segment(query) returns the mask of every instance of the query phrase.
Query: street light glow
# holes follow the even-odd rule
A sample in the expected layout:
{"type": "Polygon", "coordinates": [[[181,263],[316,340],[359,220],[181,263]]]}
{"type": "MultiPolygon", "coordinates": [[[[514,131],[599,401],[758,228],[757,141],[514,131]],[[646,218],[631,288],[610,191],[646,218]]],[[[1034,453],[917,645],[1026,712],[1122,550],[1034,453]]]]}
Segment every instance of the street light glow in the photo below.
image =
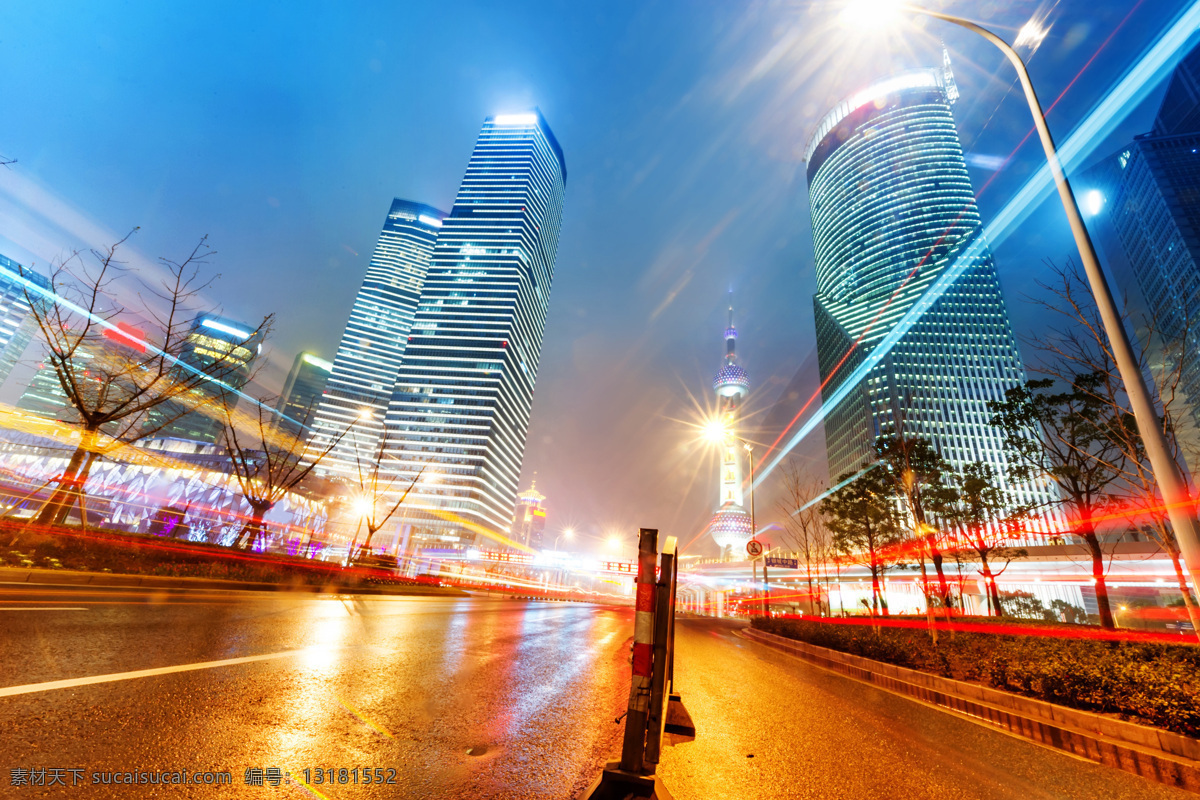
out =
{"type": "Polygon", "coordinates": [[[717,416],[706,421],[703,426],[702,431],[704,438],[709,441],[715,443],[721,443],[728,435],[728,431],[723,420],[717,416]]]}

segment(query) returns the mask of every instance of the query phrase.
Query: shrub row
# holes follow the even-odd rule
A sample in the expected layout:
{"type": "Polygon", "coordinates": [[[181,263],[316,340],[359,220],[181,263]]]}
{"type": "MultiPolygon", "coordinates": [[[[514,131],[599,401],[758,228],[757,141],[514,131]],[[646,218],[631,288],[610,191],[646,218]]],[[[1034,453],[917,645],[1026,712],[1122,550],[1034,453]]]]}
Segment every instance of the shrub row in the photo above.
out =
{"type": "Polygon", "coordinates": [[[754,618],[752,625],[765,631],[834,650],[963,681],[969,681],[1074,708],[1118,716],[1193,737],[1200,736],[1200,650],[1197,646],[994,633],[941,633],[936,648],[927,630],[916,628],[880,628],[803,620],[754,618]]]}

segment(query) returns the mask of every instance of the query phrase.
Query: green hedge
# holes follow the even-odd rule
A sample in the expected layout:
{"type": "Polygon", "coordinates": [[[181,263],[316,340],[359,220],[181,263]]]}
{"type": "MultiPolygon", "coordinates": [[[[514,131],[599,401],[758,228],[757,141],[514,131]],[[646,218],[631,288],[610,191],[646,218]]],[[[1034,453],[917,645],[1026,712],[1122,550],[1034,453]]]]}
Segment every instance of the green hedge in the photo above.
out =
{"type": "Polygon", "coordinates": [[[765,631],[823,647],[953,679],[969,681],[1074,708],[1112,714],[1193,737],[1200,736],[1200,646],[990,633],[941,633],[936,648],[925,629],[880,627],[877,633],[869,626],[800,620],[754,618],[752,625],[765,631]]]}

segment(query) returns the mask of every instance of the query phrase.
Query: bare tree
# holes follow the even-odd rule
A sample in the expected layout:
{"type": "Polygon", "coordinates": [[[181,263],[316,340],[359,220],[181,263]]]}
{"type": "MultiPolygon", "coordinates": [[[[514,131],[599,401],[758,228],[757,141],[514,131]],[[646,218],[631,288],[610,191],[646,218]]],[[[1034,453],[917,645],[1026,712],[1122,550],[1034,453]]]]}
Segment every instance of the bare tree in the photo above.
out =
{"type": "Polygon", "coordinates": [[[822,483],[802,472],[795,458],[789,458],[782,468],[783,497],[777,501],[777,507],[783,518],[783,538],[786,545],[804,561],[807,584],[809,613],[825,614],[826,610],[821,599],[821,574],[828,555],[830,538],[822,523],[818,503],[823,490],[822,483]],[[816,586],[814,591],[814,572],[816,576],[816,586]]]}
{"type": "MultiPolygon", "coordinates": [[[[82,507],[84,487],[96,459],[156,433],[212,399],[211,385],[223,386],[246,363],[235,355],[236,344],[231,344],[202,367],[180,361],[200,311],[195,308],[212,279],[201,279],[201,268],[213,254],[204,237],[181,262],[160,258],[159,276],[147,279],[116,258],[133,232],[110,247],[85,254],[78,250],[51,271],[46,294],[27,287],[24,293],[46,352],[45,357],[69,403],[64,420],[79,428],[79,441],[64,471],[53,479],[56,488],[36,519],[40,523],[62,523],[77,500],[82,507]]],[[[251,336],[266,335],[274,318],[268,315],[251,336]]]]}
{"type": "Polygon", "coordinates": [[[375,533],[384,527],[399,509],[423,475],[427,465],[422,465],[404,487],[402,491],[398,488],[404,484],[404,478],[397,474],[390,474],[382,467],[389,443],[389,434],[386,430],[379,438],[371,459],[365,464],[356,451],[357,471],[357,486],[361,505],[361,520],[367,531],[367,535],[358,553],[369,552],[375,533]]]}
{"type": "MultiPolygon", "coordinates": [[[[1037,348],[1049,357],[1038,371],[1062,380],[1069,373],[1088,372],[1100,378],[1087,386],[1096,403],[1104,405],[1115,422],[1106,428],[1114,445],[1120,452],[1120,487],[1130,500],[1131,522],[1142,518],[1150,523],[1142,529],[1170,556],[1183,599],[1195,632],[1200,636],[1200,614],[1188,585],[1179,550],[1133,414],[1106,335],[1086,282],[1073,261],[1065,267],[1049,265],[1056,277],[1054,284],[1038,283],[1055,299],[1032,301],[1065,320],[1067,326],[1038,341],[1037,348]]],[[[1143,372],[1152,376],[1157,393],[1157,410],[1161,428],[1177,463],[1183,462],[1178,424],[1189,415],[1182,386],[1186,372],[1195,367],[1196,351],[1187,344],[1196,334],[1195,308],[1186,308],[1181,330],[1167,330],[1159,320],[1150,316],[1143,317],[1137,355],[1143,372]]]]}
{"type": "Polygon", "coordinates": [[[265,533],[263,518],[281,500],[307,479],[319,463],[339,444],[350,428],[336,435],[321,449],[313,449],[299,436],[275,427],[272,410],[261,402],[256,404],[254,415],[234,411],[227,402],[224,407],[226,421],[223,432],[224,445],[243,496],[251,509],[251,515],[244,523],[234,543],[235,547],[251,547],[265,533]]]}

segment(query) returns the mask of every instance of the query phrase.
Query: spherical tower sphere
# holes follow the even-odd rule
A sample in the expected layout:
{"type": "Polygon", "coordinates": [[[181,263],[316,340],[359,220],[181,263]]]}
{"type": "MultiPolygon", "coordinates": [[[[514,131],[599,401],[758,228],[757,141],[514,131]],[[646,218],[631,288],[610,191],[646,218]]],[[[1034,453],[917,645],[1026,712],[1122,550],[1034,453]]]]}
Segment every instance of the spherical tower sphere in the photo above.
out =
{"type": "Polygon", "coordinates": [[[713,388],[719,397],[734,397],[743,398],[749,393],[750,381],[747,372],[740,366],[736,364],[727,364],[718,371],[713,380],[713,388]]]}
{"type": "Polygon", "coordinates": [[[717,511],[710,524],[710,533],[717,544],[724,552],[727,547],[736,558],[744,555],[746,545],[752,537],[753,531],[751,515],[742,507],[730,504],[717,511]]]}

